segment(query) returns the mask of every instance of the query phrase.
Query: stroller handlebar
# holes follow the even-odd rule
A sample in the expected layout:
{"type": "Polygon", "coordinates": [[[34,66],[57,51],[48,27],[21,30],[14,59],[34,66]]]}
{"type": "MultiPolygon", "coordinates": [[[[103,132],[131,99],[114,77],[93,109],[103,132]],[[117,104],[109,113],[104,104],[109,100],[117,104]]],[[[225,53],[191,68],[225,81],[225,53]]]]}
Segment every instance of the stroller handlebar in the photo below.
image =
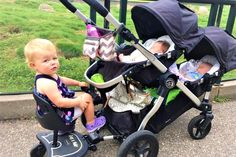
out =
{"type": "Polygon", "coordinates": [[[70,2],[67,1],[69,0],[60,0],[61,3],[69,10],[73,13],[75,13],[77,9],[75,8],[77,7],[73,6],[70,2]]]}
{"type": "Polygon", "coordinates": [[[109,12],[108,11],[107,9],[96,0],[82,0],[85,2],[93,8],[102,16],[105,18],[109,12]]]}

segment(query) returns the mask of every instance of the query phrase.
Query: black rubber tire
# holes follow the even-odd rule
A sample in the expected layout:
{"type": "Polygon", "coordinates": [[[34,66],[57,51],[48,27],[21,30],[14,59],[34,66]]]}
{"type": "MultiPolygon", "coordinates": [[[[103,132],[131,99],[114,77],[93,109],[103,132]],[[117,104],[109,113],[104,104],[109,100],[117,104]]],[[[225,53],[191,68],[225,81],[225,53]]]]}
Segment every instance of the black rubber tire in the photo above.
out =
{"type": "Polygon", "coordinates": [[[211,121],[204,130],[202,127],[202,125],[205,120],[205,116],[203,115],[199,115],[195,117],[189,122],[188,127],[188,133],[190,134],[191,138],[195,139],[197,140],[202,139],[207,136],[211,129],[212,123],[211,125],[211,121]]]}
{"type": "Polygon", "coordinates": [[[119,148],[118,152],[117,157],[137,156],[150,157],[157,157],[159,149],[159,145],[158,141],[152,132],[145,130],[142,130],[135,132],[126,138],[119,148]]]}
{"type": "Polygon", "coordinates": [[[33,147],[30,152],[30,156],[33,157],[44,157],[44,156],[46,153],[46,149],[43,144],[39,143],[39,144],[33,147]]]}

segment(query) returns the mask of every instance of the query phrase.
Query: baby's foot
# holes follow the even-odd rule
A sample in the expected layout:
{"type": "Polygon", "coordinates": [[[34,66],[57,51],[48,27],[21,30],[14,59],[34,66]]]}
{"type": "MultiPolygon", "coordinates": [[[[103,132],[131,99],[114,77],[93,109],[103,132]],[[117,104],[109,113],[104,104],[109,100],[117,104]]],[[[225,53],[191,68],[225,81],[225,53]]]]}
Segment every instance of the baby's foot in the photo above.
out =
{"type": "Polygon", "coordinates": [[[101,128],[106,124],[106,120],[104,116],[101,116],[97,118],[96,117],[93,124],[86,124],[86,128],[89,133],[92,132],[96,131],[94,130],[99,130],[101,128]]]}

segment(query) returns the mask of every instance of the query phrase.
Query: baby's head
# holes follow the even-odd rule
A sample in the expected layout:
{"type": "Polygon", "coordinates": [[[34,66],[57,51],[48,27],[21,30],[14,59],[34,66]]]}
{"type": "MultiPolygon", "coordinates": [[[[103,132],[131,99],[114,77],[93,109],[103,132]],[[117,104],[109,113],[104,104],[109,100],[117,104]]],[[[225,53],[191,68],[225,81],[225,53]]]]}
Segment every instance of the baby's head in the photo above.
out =
{"type": "Polygon", "coordinates": [[[200,74],[204,75],[205,74],[211,69],[213,65],[209,63],[205,62],[201,62],[198,67],[197,70],[200,74]]]}
{"type": "Polygon", "coordinates": [[[53,71],[54,73],[58,69],[59,65],[57,57],[57,50],[54,44],[50,41],[46,39],[44,39],[36,38],[27,43],[25,47],[24,48],[24,53],[26,60],[27,63],[29,67],[35,70],[38,72],[44,73],[44,71],[46,75],[48,69],[50,71],[49,73],[53,71]],[[43,71],[40,69],[44,68],[43,71]]]}
{"type": "Polygon", "coordinates": [[[170,45],[167,41],[163,40],[162,42],[161,40],[159,41],[155,42],[151,48],[150,51],[155,54],[155,53],[159,53],[163,54],[164,53],[169,49],[170,45]]]}

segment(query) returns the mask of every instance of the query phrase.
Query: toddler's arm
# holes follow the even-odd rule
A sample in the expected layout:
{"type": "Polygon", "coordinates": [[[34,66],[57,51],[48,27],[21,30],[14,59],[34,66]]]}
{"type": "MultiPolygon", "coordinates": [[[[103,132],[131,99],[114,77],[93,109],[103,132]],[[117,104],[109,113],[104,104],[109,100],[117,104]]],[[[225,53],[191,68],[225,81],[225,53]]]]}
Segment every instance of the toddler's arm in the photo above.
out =
{"type": "Polygon", "coordinates": [[[81,82],[67,77],[64,77],[60,76],[61,79],[64,84],[68,86],[75,86],[86,87],[89,85],[85,82],[81,82]]]}
{"type": "Polygon", "coordinates": [[[37,82],[37,88],[38,92],[39,92],[47,96],[57,107],[64,108],[79,107],[83,106],[83,107],[87,105],[84,100],[80,97],[78,97],[71,99],[73,98],[66,98],[62,97],[62,96],[59,90],[58,89],[56,82],[48,79],[39,79],[37,82]]]}

